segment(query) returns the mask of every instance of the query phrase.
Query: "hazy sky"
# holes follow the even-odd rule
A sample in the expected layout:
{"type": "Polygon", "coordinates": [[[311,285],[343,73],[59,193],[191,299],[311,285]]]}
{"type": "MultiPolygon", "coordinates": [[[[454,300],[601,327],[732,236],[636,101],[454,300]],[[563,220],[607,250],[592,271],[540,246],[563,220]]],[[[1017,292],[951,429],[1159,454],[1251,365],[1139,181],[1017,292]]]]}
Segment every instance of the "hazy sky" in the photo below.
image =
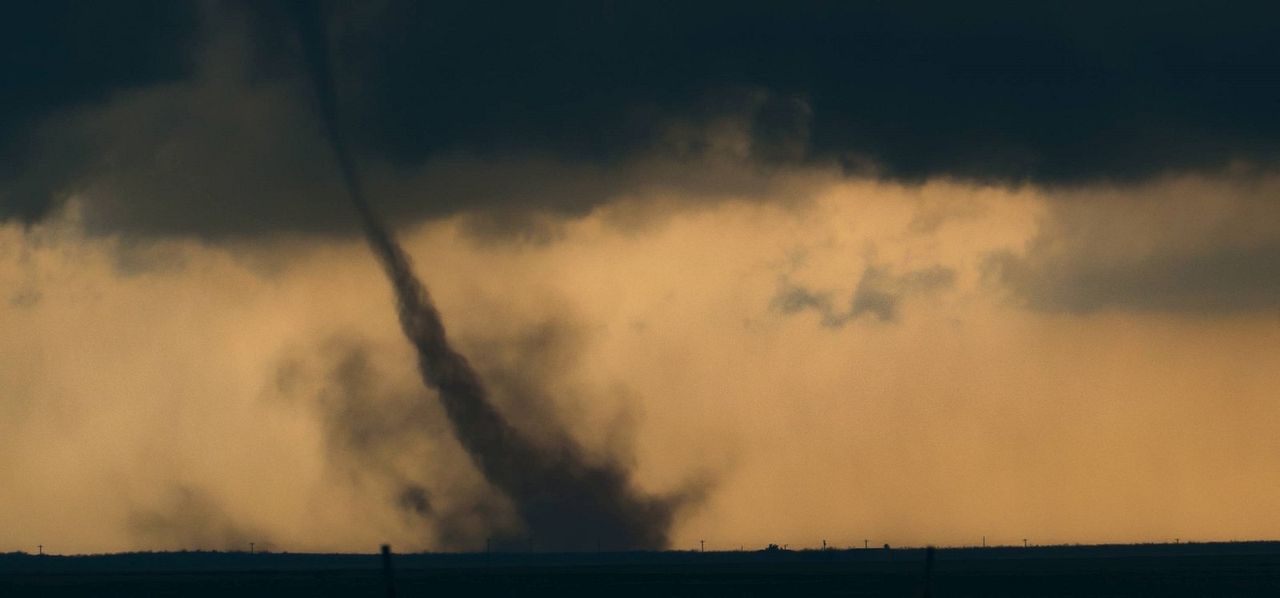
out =
{"type": "MultiPolygon", "coordinates": [[[[870,4],[505,6],[387,2],[323,4],[342,116],[373,200],[388,216],[441,309],[451,339],[473,362],[511,423],[549,445],[567,432],[593,459],[622,466],[645,494],[691,496],[672,529],[673,548],[765,545],[955,544],[1280,538],[1280,110],[1280,44],[1261,5],[1225,13],[1172,2],[1157,9],[982,9],[870,4]]],[[[297,6],[227,2],[52,3],[22,9],[5,23],[0,118],[0,550],[87,552],[167,548],[368,550],[385,541],[407,549],[483,549],[486,537],[519,528],[511,507],[469,462],[399,330],[391,291],[357,232],[318,114],[297,38],[297,6]]]]}

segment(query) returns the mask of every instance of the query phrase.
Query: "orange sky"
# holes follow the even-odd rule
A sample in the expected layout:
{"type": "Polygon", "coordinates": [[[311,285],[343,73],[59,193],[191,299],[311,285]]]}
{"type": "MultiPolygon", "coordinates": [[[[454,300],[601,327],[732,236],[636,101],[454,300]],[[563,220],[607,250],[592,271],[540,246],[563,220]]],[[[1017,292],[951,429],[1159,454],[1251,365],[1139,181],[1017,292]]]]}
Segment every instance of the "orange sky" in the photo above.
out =
{"type": "MultiPolygon", "coordinates": [[[[1171,303],[1075,284],[1099,267],[1132,268],[1276,243],[1275,206],[1249,199],[1276,189],[1270,179],[1170,178],[1124,188],[993,188],[937,180],[918,186],[836,179],[816,171],[780,187],[775,198],[699,200],[681,195],[615,199],[580,217],[545,217],[543,233],[520,241],[477,236],[466,216],[405,228],[404,240],[460,348],[492,377],[516,372],[549,402],[524,404],[499,392],[500,407],[535,434],[553,417],[595,454],[631,464],[641,487],[657,493],[707,483],[706,500],[682,514],[674,532],[674,547],[788,545],[935,544],[1092,542],[1280,538],[1279,441],[1280,319],[1272,309],[1202,298],[1187,290],[1171,303]],[[893,313],[851,309],[866,281],[889,302],[893,313]],[[800,290],[815,302],[786,304],[800,290]]],[[[0,527],[0,552],[43,545],[63,553],[158,548],[229,548],[250,540],[288,550],[365,550],[383,541],[414,548],[449,548],[432,522],[409,518],[388,498],[386,476],[354,462],[327,438],[334,368],[352,350],[369,356],[369,400],[423,400],[432,422],[387,459],[386,467],[423,483],[446,508],[463,508],[481,487],[414,371],[413,357],[398,330],[388,287],[364,246],[354,240],[276,237],[211,244],[187,240],[147,241],[84,234],[87,217],[73,205],[59,216],[32,226],[0,225],[0,527]]]]}

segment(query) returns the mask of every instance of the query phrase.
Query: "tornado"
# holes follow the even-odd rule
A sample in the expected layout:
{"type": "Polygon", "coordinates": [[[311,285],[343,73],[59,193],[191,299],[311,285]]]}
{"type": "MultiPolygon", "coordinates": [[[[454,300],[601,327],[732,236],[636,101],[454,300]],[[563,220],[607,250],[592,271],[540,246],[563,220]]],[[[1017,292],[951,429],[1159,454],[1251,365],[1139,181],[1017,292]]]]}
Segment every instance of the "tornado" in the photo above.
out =
{"type": "Polygon", "coordinates": [[[384,270],[393,288],[400,327],[416,352],[418,369],[425,386],[435,389],[456,437],[487,482],[511,500],[531,543],[545,550],[571,551],[607,548],[617,550],[653,550],[666,548],[678,498],[652,496],[636,490],[626,469],[616,464],[593,461],[568,433],[552,435],[563,440],[541,445],[506,419],[494,406],[483,383],[470,362],[451,345],[442,319],[424,283],[415,275],[411,259],[364,194],[356,162],[342,134],[323,15],[316,3],[301,1],[290,6],[297,19],[299,36],[313,83],[322,125],[368,246],[384,270]]]}

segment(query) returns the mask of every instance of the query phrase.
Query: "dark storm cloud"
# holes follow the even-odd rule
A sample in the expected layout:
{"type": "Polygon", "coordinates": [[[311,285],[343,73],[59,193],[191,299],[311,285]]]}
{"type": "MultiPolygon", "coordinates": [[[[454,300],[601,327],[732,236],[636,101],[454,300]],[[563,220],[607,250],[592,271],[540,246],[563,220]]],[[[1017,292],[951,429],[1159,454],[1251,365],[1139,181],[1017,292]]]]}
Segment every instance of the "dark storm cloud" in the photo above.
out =
{"type": "Polygon", "coordinates": [[[864,314],[871,314],[881,321],[895,321],[898,316],[899,303],[905,295],[929,293],[951,287],[954,283],[955,275],[954,270],[941,266],[935,266],[930,268],[912,271],[899,276],[894,276],[882,268],[867,267],[854,293],[849,314],[852,319],[864,314]]]}
{"type": "Polygon", "coordinates": [[[896,322],[899,317],[900,302],[907,296],[933,293],[950,287],[954,284],[955,274],[954,270],[939,265],[895,275],[884,268],[872,265],[865,268],[846,310],[836,308],[832,299],[833,293],[826,291],[815,291],[784,281],[772,304],[774,308],[786,314],[813,311],[819,314],[821,324],[829,328],[838,329],[863,316],[872,316],[882,322],[896,322]]]}
{"type": "Polygon", "coordinates": [[[394,5],[345,37],[348,73],[373,64],[350,82],[361,91],[369,145],[407,162],[447,149],[498,150],[532,146],[593,160],[617,159],[660,142],[661,122],[671,118],[705,118],[734,101],[736,89],[765,89],[777,98],[753,115],[763,158],[810,156],[840,160],[852,166],[870,160],[890,176],[914,178],[943,173],[981,179],[1075,180],[1080,178],[1139,176],[1167,168],[1213,166],[1232,155],[1271,159],[1280,125],[1272,110],[1280,85],[1280,53],[1262,4],[1229,11],[1176,2],[1152,9],[1109,6],[1032,7],[955,4],[812,3],[762,4],[658,3],[506,6],[500,11],[478,3],[428,6],[394,5]],[[812,135],[799,151],[778,148],[794,142],[796,130],[812,135]]]}
{"type": "Polygon", "coordinates": [[[994,254],[986,263],[987,271],[1013,292],[1014,296],[1032,309],[1053,312],[1086,313],[1106,310],[1175,312],[1197,314],[1220,314],[1280,309],[1280,241],[1258,246],[1218,248],[1190,254],[1158,254],[1127,261],[1096,260],[1077,254],[1048,254],[1033,251],[1029,256],[1020,257],[1009,253],[994,254]]]}
{"type": "MultiPolygon", "coordinates": [[[[1224,8],[1176,2],[1147,7],[1102,4],[981,6],[946,3],[579,3],[545,4],[425,3],[392,0],[381,4],[329,2],[327,30],[335,45],[334,73],[355,156],[382,169],[369,184],[388,200],[391,215],[412,218],[479,209],[579,210],[663,177],[688,185],[691,177],[634,168],[635,161],[657,155],[688,165],[716,152],[717,119],[733,119],[747,140],[735,158],[764,172],[799,164],[825,164],[910,181],[941,175],[982,181],[1069,184],[1097,180],[1135,180],[1171,170],[1214,169],[1239,160],[1271,165],[1280,146],[1280,42],[1273,33],[1274,4],[1251,3],[1224,8]]],[[[45,212],[58,195],[81,189],[114,205],[101,211],[103,226],[156,232],[250,234],[265,230],[333,230],[346,227],[339,203],[308,150],[317,132],[292,115],[310,110],[308,90],[299,77],[303,61],[284,9],[264,4],[213,4],[201,11],[202,30],[193,33],[189,5],[131,3],[117,11],[88,3],[6,20],[14,32],[48,31],[7,37],[8,56],[40,56],[16,71],[17,106],[3,117],[3,215],[30,218],[45,212]],[[241,72],[230,77],[188,65],[230,30],[249,40],[243,54],[216,52],[214,62],[241,63],[241,72]],[[131,101],[162,105],[153,124],[146,110],[118,106],[131,101]],[[113,101],[117,106],[84,122],[85,113],[113,101]]],[[[723,177],[692,179],[706,189],[726,182],[723,177]]]]}
{"type": "Polygon", "coordinates": [[[1078,313],[1105,311],[1152,312],[1216,315],[1280,309],[1280,201],[1280,178],[1243,173],[1226,180],[1197,177],[1178,177],[1124,190],[1105,186],[1074,191],[1049,203],[1036,233],[1022,250],[996,252],[981,263],[987,280],[1005,288],[1016,302],[1036,311],[1078,313]]]}
{"type": "Polygon", "coordinates": [[[1196,3],[1169,3],[1153,9],[1097,5],[993,7],[951,3],[874,3],[599,3],[510,5],[390,3],[385,11],[352,17],[339,42],[345,50],[338,65],[364,125],[366,147],[407,164],[447,150],[490,152],[531,148],[604,163],[661,145],[665,122],[707,119],[749,100],[744,90],[767,90],[770,98],[751,113],[755,157],[832,159],[854,166],[874,162],[886,175],[913,179],[938,174],[987,179],[1066,182],[1095,177],[1133,178],[1170,168],[1212,167],[1232,158],[1273,159],[1280,128],[1274,108],[1280,96],[1280,47],[1269,27],[1277,15],[1263,3],[1223,10],[1196,3]]]}
{"type": "Polygon", "coordinates": [[[26,219],[38,218],[53,200],[49,195],[77,173],[73,165],[89,156],[66,156],[55,165],[40,161],[30,151],[39,142],[40,132],[32,125],[58,112],[106,100],[113,92],[178,80],[191,74],[188,46],[197,29],[197,16],[191,4],[161,0],[112,3],[53,0],[46,2],[8,3],[0,16],[0,110],[0,219],[15,217],[26,219]]]}

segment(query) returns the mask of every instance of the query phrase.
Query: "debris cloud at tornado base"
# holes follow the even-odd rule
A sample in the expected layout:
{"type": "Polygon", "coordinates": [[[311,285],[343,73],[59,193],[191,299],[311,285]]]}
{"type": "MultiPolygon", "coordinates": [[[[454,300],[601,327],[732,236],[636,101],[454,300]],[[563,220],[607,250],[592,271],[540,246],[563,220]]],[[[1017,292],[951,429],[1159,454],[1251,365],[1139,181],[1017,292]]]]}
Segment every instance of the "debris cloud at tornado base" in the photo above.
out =
{"type": "Polygon", "coordinates": [[[450,345],[440,314],[426,288],[413,272],[411,260],[364,195],[356,163],[345,142],[337,115],[337,101],[322,16],[316,5],[302,1],[295,4],[299,35],[316,91],[319,112],[350,199],[360,219],[365,239],[392,283],[402,332],[416,350],[422,382],[437,391],[455,436],[489,483],[511,500],[532,546],[548,550],[629,549],[666,549],[675,511],[684,500],[678,496],[650,496],[635,488],[625,467],[591,460],[566,432],[556,436],[562,439],[553,445],[539,444],[509,422],[494,406],[482,381],[467,359],[450,345]]]}

